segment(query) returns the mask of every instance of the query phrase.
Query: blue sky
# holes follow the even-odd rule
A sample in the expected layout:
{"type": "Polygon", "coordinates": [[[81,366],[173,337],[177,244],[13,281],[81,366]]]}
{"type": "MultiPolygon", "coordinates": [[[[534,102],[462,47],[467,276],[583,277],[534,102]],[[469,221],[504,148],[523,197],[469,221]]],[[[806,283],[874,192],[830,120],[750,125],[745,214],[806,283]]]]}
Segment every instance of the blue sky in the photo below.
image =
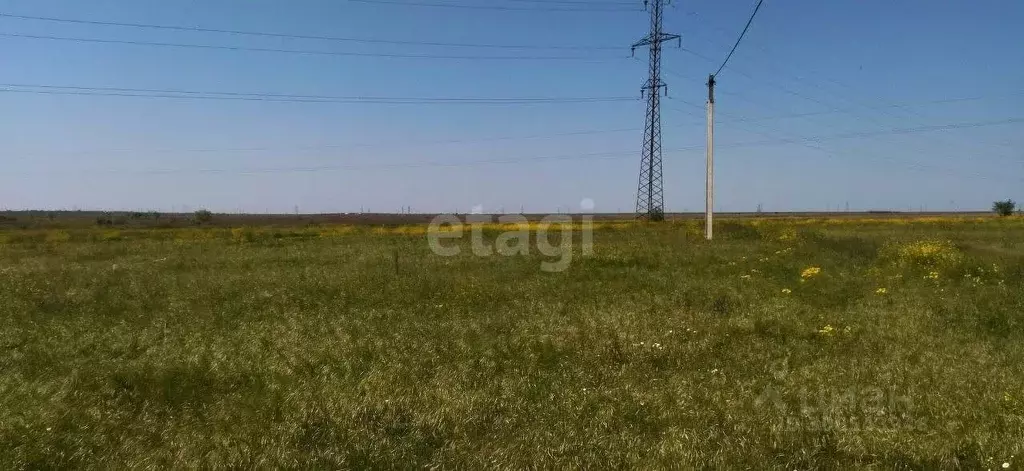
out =
{"type": "MultiPolygon", "coordinates": [[[[75,24],[0,17],[0,34],[368,53],[479,56],[569,56],[593,60],[462,60],[297,54],[80,42],[0,36],[0,83],[10,84],[345,96],[416,97],[638,97],[635,101],[514,105],[412,105],[193,100],[0,92],[0,157],[0,208],[127,209],[300,212],[391,211],[466,211],[479,204],[487,211],[577,211],[582,198],[594,199],[598,211],[633,210],[645,105],[638,96],[646,74],[646,50],[630,58],[629,45],[646,34],[647,13],[616,5],[609,11],[550,11],[572,5],[508,0],[417,0],[501,8],[450,8],[332,0],[1,0],[0,14],[406,41],[540,46],[531,50],[352,43],[75,24]],[[559,49],[551,46],[621,47],[617,49],[559,49]]],[[[994,199],[1024,199],[1024,48],[1024,3],[1007,0],[949,1],[856,1],[766,0],[748,35],[718,80],[717,209],[725,211],[839,209],[986,209],[994,199]],[[926,132],[929,126],[970,125],[926,132]],[[785,143],[804,138],[822,138],[819,142],[785,143]]],[[[703,209],[705,79],[725,56],[754,6],[752,1],[680,1],[666,8],[665,31],[682,34],[683,50],[668,46],[663,57],[670,97],[663,101],[665,196],[667,211],[703,209]]]]}

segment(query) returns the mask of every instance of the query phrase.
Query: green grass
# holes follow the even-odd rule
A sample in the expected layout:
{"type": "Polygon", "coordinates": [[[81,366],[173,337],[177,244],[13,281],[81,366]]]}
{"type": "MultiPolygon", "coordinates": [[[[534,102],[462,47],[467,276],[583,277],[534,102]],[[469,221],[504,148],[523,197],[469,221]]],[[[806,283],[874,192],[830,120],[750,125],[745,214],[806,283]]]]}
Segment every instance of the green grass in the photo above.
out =
{"type": "Polygon", "coordinates": [[[597,230],[593,256],[576,255],[568,271],[543,273],[543,255],[472,257],[467,245],[459,257],[432,255],[423,236],[375,233],[366,228],[319,238],[312,229],[230,232],[222,229],[40,232],[9,231],[0,236],[0,468],[341,467],[549,468],[585,467],[974,469],[1024,465],[1024,226],[1019,219],[987,222],[875,223],[850,224],[727,221],[712,245],[700,240],[695,221],[597,230]],[[918,241],[949,241],[938,255],[916,254],[905,248],[918,241]],[[800,282],[807,267],[821,267],[821,274],[800,282]]]}

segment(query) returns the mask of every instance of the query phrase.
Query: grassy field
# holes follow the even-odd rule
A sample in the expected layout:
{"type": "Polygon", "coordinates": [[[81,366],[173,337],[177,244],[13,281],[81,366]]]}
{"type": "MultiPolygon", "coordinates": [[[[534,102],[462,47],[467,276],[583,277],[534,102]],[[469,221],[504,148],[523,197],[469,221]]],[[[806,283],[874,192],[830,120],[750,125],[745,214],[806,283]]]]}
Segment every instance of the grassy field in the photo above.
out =
{"type": "Polygon", "coordinates": [[[431,253],[421,226],[121,229],[115,227],[0,230],[0,468],[324,467],[367,468],[537,468],[570,467],[980,469],[1024,466],[1024,218],[931,218],[917,219],[770,219],[722,221],[713,245],[702,240],[698,220],[655,224],[599,223],[591,255],[576,254],[567,270],[553,274],[539,269],[545,255],[476,257],[467,248],[452,258],[431,253]]]}

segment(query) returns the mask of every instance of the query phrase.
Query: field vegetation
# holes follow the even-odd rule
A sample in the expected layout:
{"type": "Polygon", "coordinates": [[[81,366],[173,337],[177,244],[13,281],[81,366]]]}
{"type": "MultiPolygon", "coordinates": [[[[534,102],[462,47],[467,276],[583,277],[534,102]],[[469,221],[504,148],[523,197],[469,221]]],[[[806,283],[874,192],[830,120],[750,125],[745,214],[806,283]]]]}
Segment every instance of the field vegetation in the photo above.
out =
{"type": "MultiPolygon", "coordinates": [[[[575,256],[569,269],[555,274],[538,269],[545,254],[479,257],[468,249],[444,258],[429,251],[424,226],[311,224],[293,227],[217,227],[136,228],[94,224],[0,229],[0,468],[346,467],[545,468],[582,467],[980,469],[1024,466],[1024,219],[1013,217],[726,219],[717,226],[715,243],[704,242],[699,221],[595,222],[593,254],[575,256]]],[[[494,225],[483,232],[492,241],[505,227],[494,225]]]]}

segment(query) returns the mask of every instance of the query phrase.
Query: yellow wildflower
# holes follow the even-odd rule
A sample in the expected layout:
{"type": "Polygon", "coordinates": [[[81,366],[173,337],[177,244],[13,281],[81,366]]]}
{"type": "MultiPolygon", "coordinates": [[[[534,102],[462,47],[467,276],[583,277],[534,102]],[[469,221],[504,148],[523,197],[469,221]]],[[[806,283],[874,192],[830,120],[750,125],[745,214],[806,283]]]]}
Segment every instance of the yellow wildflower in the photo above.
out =
{"type": "Polygon", "coordinates": [[[822,272],[820,267],[808,267],[802,271],[801,276],[802,279],[808,279],[818,275],[822,272]]]}
{"type": "Polygon", "coordinates": [[[835,331],[834,327],[830,325],[825,325],[824,327],[819,330],[818,329],[818,333],[822,335],[829,336],[833,335],[835,331]]]}
{"type": "Polygon", "coordinates": [[[891,257],[897,264],[916,265],[932,268],[953,265],[964,257],[952,241],[923,240],[914,242],[889,244],[883,250],[887,257],[891,257]]]}
{"type": "Polygon", "coordinates": [[[883,287],[881,287],[876,290],[876,294],[883,295],[887,293],[887,288],[883,287]]]}
{"type": "Polygon", "coordinates": [[[792,292],[792,290],[788,288],[784,288],[781,290],[783,294],[791,294],[792,292]]]}

